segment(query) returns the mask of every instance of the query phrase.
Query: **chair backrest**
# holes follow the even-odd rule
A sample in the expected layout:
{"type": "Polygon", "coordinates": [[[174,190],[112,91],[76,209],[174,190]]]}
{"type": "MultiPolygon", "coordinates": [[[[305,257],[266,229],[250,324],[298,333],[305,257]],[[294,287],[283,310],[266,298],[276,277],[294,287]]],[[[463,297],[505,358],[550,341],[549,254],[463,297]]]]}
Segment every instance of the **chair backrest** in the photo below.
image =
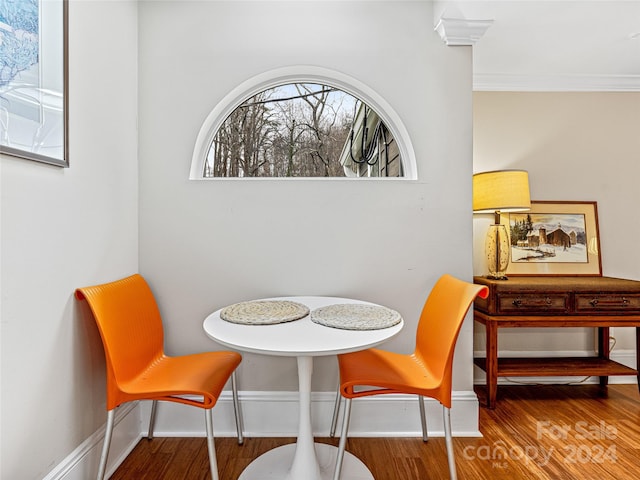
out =
{"type": "Polygon", "coordinates": [[[105,351],[107,371],[107,398],[108,410],[118,405],[115,399],[121,383],[131,379],[148,367],[154,360],[162,356],[164,337],[161,317],[153,294],[142,276],[137,274],[110,283],[76,289],[76,297],[81,300],[86,299],[90,307],[99,330],[105,351]]]}
{"type": "Polygon", "coordinates": [[[443,395],[448,389],[448,399],[450,404],[451,381],[453,357],[456,341],[465,316],[476,296],[486,298],[488,294],[488,287],[462,281],[446,273],[437,281],[427,298],[420,317],[416,337],[416,346],[415,355],[421,359],[428,367],[436,378],[441,378],[443,389],[443,395]]]}

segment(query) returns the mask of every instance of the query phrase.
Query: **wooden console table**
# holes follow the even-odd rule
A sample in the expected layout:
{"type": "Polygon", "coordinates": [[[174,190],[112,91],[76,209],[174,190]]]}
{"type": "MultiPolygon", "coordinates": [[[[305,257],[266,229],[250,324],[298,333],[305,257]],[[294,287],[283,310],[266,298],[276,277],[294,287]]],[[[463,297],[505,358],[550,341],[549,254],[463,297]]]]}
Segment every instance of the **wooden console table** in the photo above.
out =
{"type": "Polygon", "coordinates": [[[543,276],[511,277],[507,281],[493,280],[482,277],[474,277],[474,282],[489,286],[489,296],[485,299],[476,298],[474,305],[474,320],[484,325],[486,330],[486,358],[475,358],[473,362],[486,372],[487,399],[486,404],[488,408],[495,408],[498,377],[557,376],[599,376],[601,388],[606,389],[609,375],[637,375],[640,390],[640,281],[626,280],[607,277],[543,276]],[[598,348],[596,356],[563,358],[498,358],[498,328],[593,327],[598,328],[598,348]],[[609,331],[610,327],[636,327],[636,370],[610,360],[609,331]]]}

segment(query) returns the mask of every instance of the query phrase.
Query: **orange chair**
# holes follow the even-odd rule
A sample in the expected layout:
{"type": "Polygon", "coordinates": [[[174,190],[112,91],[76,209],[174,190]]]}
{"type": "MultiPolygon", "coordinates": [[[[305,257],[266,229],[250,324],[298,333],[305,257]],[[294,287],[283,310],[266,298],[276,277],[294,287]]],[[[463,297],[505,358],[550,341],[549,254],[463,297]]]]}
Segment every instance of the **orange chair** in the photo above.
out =
{"type": "Polygon", "coordinates": [[[232,377],[232,384],[238,441],[242,443],[242,421],[237,398],[235,371],[241,360],[241,355],[235,352],[225,351],[209,352],[173,357],[165,356],[163,349],[164,337],[161,317],[152,292],[142,276],[137,274],[106,284],[76,289],[76,299],[87,301],[97,324],[103,343],[106,361],[107,401],[108,418],[97,478],[103,480],[113,430],[116,407],[126,402],[138,400],[153,400],[152,412],[148,437],[152,438],[157,400],[176,402],[203,408],[205,413],[207,441],[212,479],[218,480],[218,474],[213,433],[212,410],[226,382],[232,377]]]}
{"type": "Polygon", "coordinates": [[[477,296],[486,298],[488,294],[487,287],[465,282],[444,274],[436,283],[424,305],[418,324],[414,353],[407,355],[376,349],[338,355],[340,378],[339,393],[346,399],[341,436],[334,474],[334,480],[340,480],[344,452],[346,445],[352,398],[391,393],[415,394],[419,396],[423,431],[423,439],[427,441],[423,397],[428,397],[438,400],[443,406],[444,425],[450,475],[451,480],[457,479],[451,432],[450,414],[452,383],[452,367],[455,345],[462,323],[471,304],[477,296]]]}

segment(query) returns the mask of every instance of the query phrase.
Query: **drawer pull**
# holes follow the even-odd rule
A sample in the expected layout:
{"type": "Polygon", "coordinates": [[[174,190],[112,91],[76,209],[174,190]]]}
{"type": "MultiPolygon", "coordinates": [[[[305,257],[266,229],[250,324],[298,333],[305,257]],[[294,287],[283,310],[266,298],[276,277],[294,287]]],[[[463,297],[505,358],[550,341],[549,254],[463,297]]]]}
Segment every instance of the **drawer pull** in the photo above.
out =
{"type": "MultiPolygon", "coordinates": [[[[545,307],[553,305],[552,304],[552,299],[548,296],[543,299],[539,301],[529,301],[527,305],[528,306],[541,306],[545,307]]],[[[517,298],[513,300],[512,304],[516,307],[518,308],[523,306],[523,301],[521,298],[517,298]]]]}
{"type": "Polygon", "coordinates": [[[627,298],[623,297],[619,300],[616,299],[607,301],[601,301],[597,298],[594,298],[588,302],[594,308],[598,306],[598,305],[603,306],[619,306],[624,307],[628,306],[630,302],[627,298]]]}

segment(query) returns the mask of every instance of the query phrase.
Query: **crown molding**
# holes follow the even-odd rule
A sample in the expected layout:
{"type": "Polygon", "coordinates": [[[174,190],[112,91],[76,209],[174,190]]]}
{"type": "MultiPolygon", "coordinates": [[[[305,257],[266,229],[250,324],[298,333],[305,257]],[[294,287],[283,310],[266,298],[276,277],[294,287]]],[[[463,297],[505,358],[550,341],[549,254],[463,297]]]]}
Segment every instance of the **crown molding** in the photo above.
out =
{"type": "Polygon", "coordinates": [[[434,29],[440,36],[447,46],[472,46],[484,35],[486,31],[492,24],[494,20],[472,20],[452,18],[441,17],[436,25],[434,29]]]}
{"type": "Polygon", "coordinates": [[[570,91],[581,92],[640,92],[640,75],[572,75],[512,74],[487,74],[473,73],[473,91],[523,91],[556,92],[570,91]]]}

